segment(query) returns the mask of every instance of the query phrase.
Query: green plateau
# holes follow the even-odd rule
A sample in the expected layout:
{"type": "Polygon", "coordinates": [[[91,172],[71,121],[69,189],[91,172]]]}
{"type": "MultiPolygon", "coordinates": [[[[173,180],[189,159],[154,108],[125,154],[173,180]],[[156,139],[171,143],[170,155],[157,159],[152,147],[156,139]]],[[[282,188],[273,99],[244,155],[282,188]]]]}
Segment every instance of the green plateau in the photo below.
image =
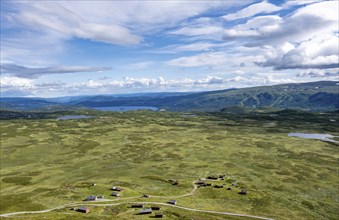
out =
{"type": "Polygon", "coordinates": [[[198,112],[190,113],[150,111],[108,112],[79,110],[62,112],[42,113],[1,111],[2,115],[6,114],[8,120],[0,120],[1,138],[1,156],[0,215],[28,210],[33,213],[12,215],[8,218],[29,219],[150,219],[154,215],[137,215],[139,210],[129,206],[135,203],[143,203],[147,206],[159,203],[164,219],[254,219],[251,217],[220,214],[216,212],[241,214],[276,219],[337,219],[339,210],[338,155],[338,143],[287,136],[292,132],[338,134],[339,114],[335,112],[315,113],[288,110],[271,113],[257,112],[238,114],[223,112],[198,112]],[[56,120],[58,115],[78,114],[96,116],[88,119],[56,120]],[[90,202],[82,201],[89,195],[104,195],[105,200],[90,202]],[[113,185],[123,188],[120,198],[111,196],[113,185]],[[84,205],[91,209],[90,213],[84,214],[70,209],[84,205]],[[212,186],[199,187],[195,184],[200,178],[212,186]],[[224,175],[223,179],[211,180],[206,177],[224,175]],[[171,199],[176,199],[177,205],[165,205],[171,199]],[[246,195],[238,194],[243,189],[248,190],[246,195]],[[33,212],[52,209],[42,214],[33,212]],[[141,195],[151,195],[147,199],[141,195]],[[224,188],[215,188],[219,184],[224,188]]]}

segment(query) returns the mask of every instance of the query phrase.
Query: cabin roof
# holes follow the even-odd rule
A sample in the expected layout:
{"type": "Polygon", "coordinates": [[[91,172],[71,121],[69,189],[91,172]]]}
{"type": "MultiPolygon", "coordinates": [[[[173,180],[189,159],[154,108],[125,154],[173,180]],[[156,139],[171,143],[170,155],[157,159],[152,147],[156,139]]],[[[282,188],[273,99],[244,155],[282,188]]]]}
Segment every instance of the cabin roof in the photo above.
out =
{"type": "Polygon", "coordinates": [[[85,210],[83,211],[90,209],[87,207],[80,207],[76,210],[85,210]]]}
{"type": "Polygon", "coordinates": [[[118,196],[121,195],[117,192],[114,192],[110,195],[114,196],[118,196]]]}
{"type": "Polygon", "coordinates": [[[176,204],[178,202],[175,200],[168,200],[170,201],[168,203],[172,204],[176,204]]]}
{"type": "Polygon", "coordinates": [[[111,190],[120,191],[124,190],[123,189],[119,187],[114,186],[114,187],[111,188],[111,190]]]}
{"type": "Polygon", "coordinates": [[[91,195],[85,198],[87,199],[84,200],[96,200],[97,198],[97,196],[91,195]]]}
{"type": "Polygon", "coordinates": [[[139,214],[141,214],[152,213],[152,209],[150,208],[146,209],[140,210],[139,214]]]}

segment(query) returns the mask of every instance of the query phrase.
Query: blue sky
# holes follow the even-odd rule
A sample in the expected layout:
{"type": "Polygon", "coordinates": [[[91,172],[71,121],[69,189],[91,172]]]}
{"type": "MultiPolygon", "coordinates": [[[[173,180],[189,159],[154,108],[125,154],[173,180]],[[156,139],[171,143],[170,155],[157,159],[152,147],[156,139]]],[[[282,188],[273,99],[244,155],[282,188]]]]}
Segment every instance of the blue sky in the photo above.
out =
{"type": "Polygon", "coordinates": [[[230,88],[325,80],[338,80],[338,7],[338,1],[305,0],[285,1],[236,0],[222,1],[178,1],[155,0],[151,1],[28,1],[2,0],[1,5],[1,96],[27,96],[50,97],[61,96],[149,92],[205,91],[230,88]]]}

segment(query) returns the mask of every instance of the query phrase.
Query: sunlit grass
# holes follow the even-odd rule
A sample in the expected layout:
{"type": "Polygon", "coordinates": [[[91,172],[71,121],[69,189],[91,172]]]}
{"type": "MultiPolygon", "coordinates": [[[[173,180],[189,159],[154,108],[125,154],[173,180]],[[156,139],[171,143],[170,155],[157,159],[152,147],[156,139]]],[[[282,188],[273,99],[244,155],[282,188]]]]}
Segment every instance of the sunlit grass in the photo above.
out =
{"type": "MultiPolygon", "coordinates": [[[[298,131],[314,133],[329,133],[336,135],[335,127],[328,122],[314,116],[312,120],[298,116],[293,120],[286,118],[270,118],[266,116],[243,116],[219,114],[201,114],[196,117],[184,117],[175,113],[141,111],[125,113],[106,113],[95,118],[65,121],[47,120],[25,120],[1,121],[1,213],[46,209],[65,204],[81,202],[86,196],[103,194],[106,198],[117,199],[111,196],[110,186],[119,186],[124,188],[121,198],[140,196],[146,194],[173,197],[188,193],[193,189],[192,182],[208,175],[226,174],[226,179],[217,183],[226,185],[221,189],[210,187],[198,189],[194,195],[176,199],[179,205],[192,208],[250,214],[283,219],[336,219],[338,211],[338,145],[315,140],[288,137],[286,133],[298,131]],[[245,197],[237,194],[244,187],[250,192],[245,197]],[[168,183],[169,179],[179,180],[178,187],[168,183]],[[230,190],[226,190],[234,181],[238,185],[230,190]]],[[[114,215],[121,219],[146,218],[134,215],[124,204],[118,207],[95,207],[91,213],[86,215],[90,219],[104,219],[114,215]]],[[[165,211],[169,219],[205,219],[206,215],[167,207],[165,211]]],[[[85,215],[64,209],[56,212],[32,215],[31,219],[38,219],[42,216],[60,219],[65,215],[71,218],[85,215]]],[[[166,199],[148,198],[137,200],[166,202],[166,199]]],[[[215,214],[214,219],[222,218],[215,214]]]]}

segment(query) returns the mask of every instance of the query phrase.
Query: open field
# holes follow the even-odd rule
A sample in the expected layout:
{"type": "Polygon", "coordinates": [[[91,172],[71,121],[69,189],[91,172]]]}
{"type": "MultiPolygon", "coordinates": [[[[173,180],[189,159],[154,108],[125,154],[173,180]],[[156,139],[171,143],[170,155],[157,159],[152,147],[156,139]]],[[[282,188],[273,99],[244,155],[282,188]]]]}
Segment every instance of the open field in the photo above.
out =
{"type": "MultiPolygon", "coordinates": [[[[338,144],[286,136],[289,132],[322,133],[338,135],[339,114],[302,114],[276,115],[264,114],[238,115],[219,113],[200,113],[196,116],[185,117],[180,113],[138,111],[122,113],[97,113],[96,118],[75,120],[57,121],[53,119],[1,121],[1,214],[13,212],[42,210],[73,203],[83,204],[82,200],[89,195],[102,195],[117,202],[159,202],[166,203],[171,197],[176,199],[179,206],[202,210],[238,213],[281,219],[337,219],[339,210],[338,144]],[[225,180],[209,181],[213,184],[225,185],[220,189],[210,187],[198,188],[192,195],[177,197],[191,192],[193,188],[192,183],[200,178],[225,173],[225,180]],[[124,189],[120,198],[111,197],[109,187],[120,186],[124,189]],[[248,195],[237,194],[242,189],[248,189],[248,195]],[[173,185],[167,181],[170,179],[177,180],[179,184],[173,185]],[[144,194],[163,197],[140,198],[144,194]],[[225,190],[231,186],[233,190],[225,190]],[[236,186],[230,185],[236,182],[236,186]]],[[[82,214],[65,208],[47,213],[26,215],[26,219],[62,219],[67,218],[109,219],[113,217],[120,219],[149,219],[150,215],[143,216],[135,215],[137,209],[128,208],[127,203],[116,206],[93,206],[90,214],[82,214]]],[[[235,217],[189,211],[169,206],[162,206],[164,219],[247,219],[242,217],[235,217]]]]}

